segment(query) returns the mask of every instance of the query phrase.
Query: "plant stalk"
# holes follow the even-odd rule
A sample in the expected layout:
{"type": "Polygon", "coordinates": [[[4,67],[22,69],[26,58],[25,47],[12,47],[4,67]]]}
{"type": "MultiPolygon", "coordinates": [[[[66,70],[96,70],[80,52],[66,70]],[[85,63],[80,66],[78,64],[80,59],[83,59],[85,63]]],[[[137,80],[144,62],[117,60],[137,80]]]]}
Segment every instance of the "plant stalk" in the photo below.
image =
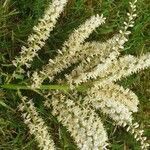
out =
{"type": "MultiPolygon", "coordinates": [[[[69,86],[70,85],[42,85],[38,88],[36,89],[39,90],[58,90],[67,91],[71,90],[69,86]]],[[[26,85],[14,84],[3,84],[5,85],[0,85],[0,88],[14,90],[35,90],[33,89],[32,89],[30,85],[26,85]]],[[[80,91],[84,91],[88,88],[82,85],[77,87],[76,86],[76,90],[80,91]]]]}

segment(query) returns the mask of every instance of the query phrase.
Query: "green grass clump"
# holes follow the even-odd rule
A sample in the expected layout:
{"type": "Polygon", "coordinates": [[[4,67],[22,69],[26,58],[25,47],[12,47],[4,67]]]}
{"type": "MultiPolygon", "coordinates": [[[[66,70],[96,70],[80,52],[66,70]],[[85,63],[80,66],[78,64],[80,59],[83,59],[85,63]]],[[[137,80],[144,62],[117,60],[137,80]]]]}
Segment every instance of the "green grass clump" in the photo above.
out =
{"type": "MultiPolygon", "coordinates": [[[[49,57],[53,57],[57,49],[61,47],[62,44],[67,38],[70,33],[90,16],[97,13],[101,14],[103,12],[107,19],[105,24],[99,28],[90,36],[88,40],[98,40],[103,41],[111,37],[115,34],[122,25],[125,18],[129,0],[104,0],[106,1],[98,0],[69,0],[68,4],[46,44],[39,54],[40,58],[35,58],[32,70],[46,63],[49,57]]],[[[26,43],[27,36],[32,32],[32,28],[42,14],[45,7],[49,0],[1,0],[0,3],[0,72],[7,72],[6,74],[0,73],[0,84],[2,84],[7,74],[11,73],[11,62],[19,52],[22,45],[26,43]]],[[[15,91],[6,91],[0,88],[0,149],[5,150],[36,150],[37,148],[33,136],[29,135],[27,127],[23,122],[19,112],[16,110],[19,102],[15,91]]],[[[140,55],[147,52],[150,52],[150,25],[149,21],[150,15],[150,5],[148,0],[139,0],[138,5],[138,17],[134,28],[130,37],[130,41],[126,44],[125,51],[122,53],[140,55]]],[[[137,75],[133,75],[121,82],[124,86],[129,87],[137,94],[140,100],[139,112],[135,115],[138,122],[142,123],[143,128],[145,128],[145,134],[148,138],[150,134],[149,126],[150,118],[150,113],[149,109],[150,103],[150,70],[146,70],[137,75]]],[[[55,142],[60,149],[69,150],[75,150],[77,149],[67,131],[62,125],[57,122],[57,120],[40,105],[39,96],[29,93],[26,94],[34,96],[39,111],[44,117],[47,124],[49,124],[52,135],[55,142]]],[[[105,120],[106,125],[109,135],[110,142],[112,143],[112,150],[127,150],[129,149],[136,150],[140,149],[138,145],[131,136],[124,131],[124,129],[112,126],[112,121],[103,116],[103,120],[105,120]]]]}

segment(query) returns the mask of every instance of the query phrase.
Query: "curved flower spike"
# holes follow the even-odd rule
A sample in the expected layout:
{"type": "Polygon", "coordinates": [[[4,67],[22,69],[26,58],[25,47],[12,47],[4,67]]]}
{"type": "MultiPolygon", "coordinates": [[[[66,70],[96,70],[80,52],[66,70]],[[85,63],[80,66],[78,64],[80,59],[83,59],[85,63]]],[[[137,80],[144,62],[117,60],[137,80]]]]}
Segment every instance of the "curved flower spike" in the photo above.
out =
{"type": "Polygon", "coordinates": [[[138,108],[137,106],[139,103],[138,97],[137,97],[135,93],[134,93],[130,90],[129,89],[125,89],[121,86],[117,84],[112,83],[105,85],[105,86],[98,89],[93,90],[89,90],[87,93],[90,100],[91,102],[94,97],[95,100],[95,97],[103,97],[103,96],[108,98],[109,99],[114,99],[114,100],[119,102],[125,105],[129,110],[129,111],[136,112],[137,112],[138,108]]]}
{"type": "Polygon", "coordinates": [[[45,11],[43,16],[39,21],[37,25],[33,27],[33,33],[28,37],[27,44],[26,46],[22,46],[21,50],[20,55],[13,60],[13,62],[14,66],[19,67],[26,65],[26,67],[30,67],[30,62],[34,60],[32,59],[39,54],[36,53],[45,45],[45,42],[48,38],[50,33],[56,25],[57,19],[60,15],[60,14],[63,10],[63,9],[67,2],[67,0],[53,0],[49,5],[45,11]]]}
{"type": "Polygon", "coordinates": [[[129,110],[128,107],[127,107],[119,101],[118,101],[113,97],[109,97],[109,96],[104,94],[102,90],[102,93],[101,91],[97,92],[97,91],[91,95],[89,94],[85,97],[83,101],[84,101],[84,105],[91,105],[94,109],[98,109],[99,110],[103,113],[107,115],[119,125],[125,124],[129,124],[132,123],[132,114],[129,110]]]}
{"type": "Polygon", "coordinates": [[[24,101],[18,106],[20,111],[22,112],[22,116],[24,120],[24,123],[28,126],[30,133],[30,134],[34,135],[36,140],[38,143],[39,148],[43,149],[44,150],[55,150],[54,142],[53,141],[51,137],[48,132],[48,129],[43,120],[39,115],[32,101],[32,100],[27,101],[27,97],[22,97],[22,101],[24,101]]]}
{"type": "Polygon", "coordinates": [[[100,87],[110,83],[113,82],[117,81],[124,77],[126,77],[140,71],[148,68],[149,66],[150,68],[150,53],[148,53],[144,55],[139,57],[135,57],[131,55],[124,56],[111,62],[110,64],[108,61],[108,65],[104,68],[106,69],[100,70],[102,65],[97,66],[98,75],[99,77],[98,81],[95,81],[94,83],[94,87],[100,87]]]}

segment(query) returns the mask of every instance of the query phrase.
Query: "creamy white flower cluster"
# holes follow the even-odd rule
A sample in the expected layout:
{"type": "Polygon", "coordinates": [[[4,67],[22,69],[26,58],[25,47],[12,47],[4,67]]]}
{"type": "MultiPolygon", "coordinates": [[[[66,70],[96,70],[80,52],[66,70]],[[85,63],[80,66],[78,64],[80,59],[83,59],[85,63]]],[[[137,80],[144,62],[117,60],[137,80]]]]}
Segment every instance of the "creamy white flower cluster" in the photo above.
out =
{"type": "Polygon", "coordinates": [[[120,51],[124,48],[124,44],[128,41],[128,36],[131,32],[128,29],[132,27],[133,27],[135,17],[137,16],[135,12],[136,12],[136,3],[137,1],[135,0],[132,4],[130,1],[130,6],[131,8],[130,13],[127,13],[128,18],[126,22],[124,22],[124,25],[117,35],[116,35],[111,39],[104,43],[105,46],[104,47],[101,43],[101,48],[100,48],[98,43],[88,43],[85,45],[89,45],[93,48],[88,47],[91,49],[91,52],[87,52],[88,56],[84,59],[82,61],[77,68],[74,69],[70,75],[66,75],[68,82],[73,88],[73,84],[77,85],[90,79],[95,79],[99,76],[100,76],[102,71],[105,70],[107,71],[108,66],[109,67],[113,60],[118,59],[116,58],[120,55],[120,51]],[[98,46],[99,48],[99,53],[98,55],[97,50],[95,54],[95,49],[97,49],[98,46]],[[101,53],[103,54],[103,53],[108,55],[101,55],[101,53]],[[105,51],[107,52],[109,53],[105,53],[105,51]],[[92,45],[95,44],[95,46],[92,45]]]}
{"type": "Polygon", "coordinates": [[[39,22],[36,27],[35,25],[33,28],[33,34],[32,34],[28,37],[27,44],[26,46],[22,46],[20,54],[20,56],[15,58],[15,59],[13,62],[14,66],[19,67],[17,66],[21,67],[22,65],[26,65],[26,67],[30,67],[30,62],[32,62],[34,57],[38,55],[37,53],[45,44],[45,42],[48,38],[50,33],[53,29],[54,28],[57,21],[57,19],[60,15],[60,14],[63,10],[63,9],[67,2],[67,0],[53,0],[52,3],[51,2],[46,10],[45,9],[44,15],[40,20],[39,18],[39,22]]]}
{"type": "Polygon", "coordinates": [[[86,82],[90,79],[99,79],[95,81],[94,80],[93,85],[94,85],[93,90],[94,91],[96,87],[100,87],[106,85],[104,84],[109,84],[117,81],[124,77],[126,77],[141,70],[148,68],[150,65],[150,53],[148,53],[144,55],[139,57],[140,58],[130,55],[126,55],[117,59],[118,58],[113,59],[115,60],[107,59],[108,61],[104,63],[100,64],[97,65],[94,69],[89,72],[84,73],[82,74],[77,78],[75,78],[75,80],[68,81],[69,83],[73,83],[72,82],[76,85],[78,85],[84,82],[86,82]]]}
{"type": "MultiPolygon", "coordinates": [[[[132,114],[138,110],[139,101],[136,95],[128,89],[124,89],[121,85],[114,83],[124,77],[128,76],[141,70],[150,67],[150,53],[144,54],[143,56],[137,57],[131,55],[127,55],[119,57],[121,51],[124,47],[124,43],[128,41],[128,35],[131,33],[128,28],[133,27],[136,14],[136,4],[137,0],[130,4],[130,13],[126,13],[128,17],[120,31],[110,39],[105,42],[84,42],[94,30],[102,24],[105,23],[105,19],[102,14],[101,16],[97,15],[93,16],[84,23],[79,26],[69,37],[67,41],[63,45],[61,50],[58,50],[58,54],[53,60],[49,58],[49,63],[43,67],[41,71],[35,71],[32,75],[30,84],[32,83],[31,88],[36,91],[39,89],[45,79],[48,78],[51,82],[56,75],[69,67],[73,64],[74,68],[71,73],[66,75],[64,79],[60,79],[64,83],[68,83],[71,90],[66,93],[54,92],[51,99],[45,96],[46,99],[45,106],[52,107],[52,113],[68,130],[75,141],[79,149],[84,150],[92,150],[107,149],[107,135],[102,122],[99,116],[96,112],[99,110],[110,117],[117,125],[128,126],[128,130],[134,133],[134,137],[139,140],[143,149],[148,149],[148,145],[145,141],[145,137],[142,137],[141,131],[137,130],[136,125],[132,123],[133,119],[132,114]],[[84,97],[82,93],[75,94],[75,89],[80,85],[83,84],[90,86],[88,87],[84,97]]],[[[21,55],[13,62],[15,66],[19,67],[23,65],[30,67],[30,63],[37,54],[38,50],[42,47],[56,23],[58,17],[67,1],[68,0],[53,0],[52,4],[47,9],[43,18],[39,20],[39,24],[33,28],[34,34],[30,35],[28,40],[27,47],[22,47],[21,55]]],[[[39,143],[39,147],[44,149],[54,149],[54,144],[50,137],[42,119],[40,117],[36,111],[32,101],[26,102],[26,97],[22,97],[22,101],[25,101],[19,107],[25,122],[28,126],[31,134],[35,135],[36,139],[39,143]],[[29,109],[29,112],[25,111],[29,109]]]]}
{"type": "MultiPolygon", "coordinates": [[[[102,89],[103,90],[96,91],[92,94],[93,95],[89,94],[84,98],[84,103],[87,105],[92,105],[93,108],[99,110],[103,113],[107,115],[119,125],[126,124],[130,124],[132,121],[132,112],[122,103],[118,100],[119,95],[120,96],[119,92],[116,100],[116,97],[113,97],[113,93],[112,95],[111,91],[106,91],[102,89]]],[[[115,92],[114,90],[113,92],[115,92]]]]}
{"type": "Polygon", "coordinates": [[[84,41],[87,37],[88,38],[91,33],[99,26],[105,22],[105,19],[102,14],[101,16],[97,15],[95,15],[97,16],[93,16],[89,19],[77,29],[70,35],[68,40],[65,42],[61,51],[59,49],[58,54],[54,60],[50,59],[49,58],[49,63],[43,67],[42,71],[41,71],[38,73],[34,72],[33,75],[32,79],[33,81],[32,88],[37,88],[40,86],[44,79],[48,77],[51,82],[57,73],[60,73],[63,69],[67,68],[72,65],[71,64],[75,63],[81,59],[83,58],[80,56],[80,52],[82,47],[81,45],[84,41]],[[36,79],[39,77],[41,82],[38,83],[36,79]],[[36,73],[36,77],[35,75],[36,73]]]}
{"type": "Polygon", "coordinates": [[[74,83],[72,82],[75,80],[77,80],[78,76],[85,73],[85,72],[89,71],[99,63],[105,62],[106,58],[110,55],[111,59],[118,56],[119,55],[119,51],[111,49],[115,44],[116,46],[118,42],[119,41],[115,40],[119,38],[119,35],[117,34],[112,37],[112,38],[107,40],[107,41],[102,43],[102,42],[95,41],[91,42],[87,42],[84,44],[82,46],[81,56],[85,56],[81,60],[78,66],[68,75],[66,75],[66,78],[70,85],[74,83]],[[115,57],[111,57],[110,53],[111,54],[115,55],[113,56],[115,57]]]}
{"type": "Polygon", "coordinates": [[[108,149],[105,147],[109,144],[107,144],[108,137],[107,139],[107,134],[99,117],[95,112],[88,107],[84,108],[84,106],[81,106],[74,101],[70,99],[66,96],[59,93],[58,94],[54,94],[50,100],[47,100],[45,104],[49,107],[48,103],[50,103],[51,104],[53,109],[52,114],[57,117],[57,118],[67,129],[71,134],[71,135],[74,139],[79,149],[84,150],[95,150],[104,149],[102,150],[108,149]]]}
{"type": "Polygon", "coordinates": [[[112,82],[116,82],[117,81],[122,79],[120,78],[126,77],[130,75],[140,71],[149,67],[150,65],[150,53],[148,53],[144,55],[139,57],[140,58],[130,55],[126,55],[117,59],[113,60],[110,65],[109,65],[104,69],[100,70],[101,68],[100,69],[101,64],[97,66],[97,72],[95,73],[99,72],[98,76],[100,77],[99,80],[94,82],[94,86],[100,86],[98,87],[105,85],[103,84],[108,84],[112,82]]]}
{"type": "Polygon", "coordinates": [[[123,87],[113,83],[111,83],[106,85],[105,85],[100,88],[98,87],[91,90],[87,91],[87,96],[83,99],[85,107],[90,105],[95,109],[99,110],[103,113],[107,115],[113,120],[114,120],[116,124],[125,127],[127,127],[127,132],[129,132],[133,135],[136,140],[140,142],[141,148],[143,150],[148,150],[149,146],[149,145],[146,140],[147,138],[143,136],[143,130],[138,129],[139,125],[138,123],[133,123],[133,120],[132,113],[137,111],[137,106],[139,102],[138,98],[137,97],[132,91],[128,89],[124,89],[123,87]]]}
{"type": "Polygon", "coordinates": [[[22,103],[17,107],[19,107],[19,111],[23,112],[22,113],[22,116],[24,120],[24,123],[28,126],[30,133],[30,134],[34,135],[36,140],[38,143],[39,148],[41,148],[43,150],[55,150],[54,142],[53,141],[51,137],[48,132],[48,128],[45,124],[43,120],[39,115],[35,107],[33,102],[31,101],[33,100],[30,100],[28,101],[27,97],[22,97],[22,103]]]}
{"type": "Polygon", "coordinates": [[[103,87],[92,90],[90,90],[86,93],[88,93],[88,97],[86,98],[88,98],[90,102],[94,101],[94,99],[97,99],[99,97],[107,97],[107,99],[115,99],[115,101],[117,101],[121,103],[126,106],[127,106],[128,109],[133,112],[137,112],[138,108],[137,105],[138,107],[139,102],[138,98],[131,90],[127,89],[125,89],[121,86],[117,84],[111,83],[109,84],[108,84],[103,87]]]}

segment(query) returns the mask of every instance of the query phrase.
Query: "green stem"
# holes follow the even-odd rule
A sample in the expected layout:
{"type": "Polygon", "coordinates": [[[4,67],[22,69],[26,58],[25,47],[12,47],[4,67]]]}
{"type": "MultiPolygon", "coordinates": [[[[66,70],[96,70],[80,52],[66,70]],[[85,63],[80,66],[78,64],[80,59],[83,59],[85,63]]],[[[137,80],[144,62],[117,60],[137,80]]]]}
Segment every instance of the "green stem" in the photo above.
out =
{"type": "MultiPolygon", "coordinates": [[[[12,84],[3,84],[5,85],[0,85],[0,88],[14,90],[35,90],[33,89],[32,89],[30,85],[26,85],[12,84]]],[[[69,91],[70,89],[71,88],[67,85],[41,85],[41,87],[37,89],[42,90],[56,90],[69,91]]],[[[88,88],[87,87],[83,86],[78,86],[76,89],[76,90],[80,91],[84,91],[88,88]]]]}

